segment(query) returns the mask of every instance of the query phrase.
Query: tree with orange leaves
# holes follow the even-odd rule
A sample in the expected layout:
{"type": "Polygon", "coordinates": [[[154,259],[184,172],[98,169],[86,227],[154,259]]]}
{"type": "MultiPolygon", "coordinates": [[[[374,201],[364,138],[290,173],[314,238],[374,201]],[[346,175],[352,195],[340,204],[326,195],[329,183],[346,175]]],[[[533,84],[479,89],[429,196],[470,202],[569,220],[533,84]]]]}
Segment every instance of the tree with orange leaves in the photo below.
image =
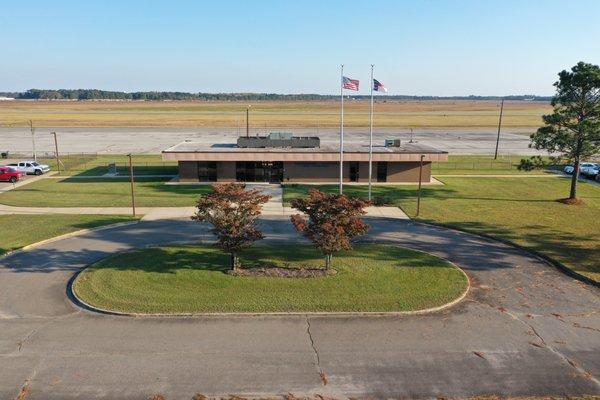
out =
{"type": "Polygon", "coordinates": [[[211,193],[203,195],[197,201],[197,212],[191,219],[201,222],[206,221],[213,225],[212,233],[217,237],[217,245],[231,255],[231,268],[234,269],[240,266],[238,253],[244,248],[249,247],[254,241],[264,238],[263,234],[256,227],[256,221],[261,213],[262,205],[268,201],[270,197],[255,189],[251,190],[245,190],[245,184],[231,183],[214,185],[211,193]]]}
{"type": "Polygon", "coordinates": [[[366,214],[365,207],[369,206],[371,202],[357,198],[349,198],[345,195],[335,194],[326,194],[316,189],[310,189],[308,197],[294,199],[291,203],[293,207],[307,216],[296,214],[291,216],[291,221],[295,228],[307,238],[313,242],[316,248],[322,251],[325,256],[326,269],[330,269],[332,262],[332,255],[338,251],[352,249],[351,240],[355,237],[366,233],[370,227],[359,217],[366,214]]]}

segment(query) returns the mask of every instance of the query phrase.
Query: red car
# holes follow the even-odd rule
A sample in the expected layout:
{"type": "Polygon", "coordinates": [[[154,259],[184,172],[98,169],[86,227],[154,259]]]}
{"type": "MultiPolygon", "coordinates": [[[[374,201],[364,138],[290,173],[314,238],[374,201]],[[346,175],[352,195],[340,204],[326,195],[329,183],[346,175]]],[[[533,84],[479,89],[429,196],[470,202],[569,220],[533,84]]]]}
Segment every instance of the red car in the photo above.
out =
{"type": "Polygon", "coordinates": [[[22,176],[22,173],[18,170],[12,167],[4,166],[0,168],[0,181],[7,181],[13,183],[17,182],[22,176]]]}

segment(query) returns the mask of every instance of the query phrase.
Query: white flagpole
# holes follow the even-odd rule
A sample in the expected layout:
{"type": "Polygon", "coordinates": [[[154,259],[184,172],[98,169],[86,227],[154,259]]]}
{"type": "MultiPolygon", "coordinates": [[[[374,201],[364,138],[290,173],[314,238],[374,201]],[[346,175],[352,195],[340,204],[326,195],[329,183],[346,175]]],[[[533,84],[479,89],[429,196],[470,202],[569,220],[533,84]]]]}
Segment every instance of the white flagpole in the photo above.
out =
{"type": "Polygon", "coordinates": [[[371,75],[370,86],[371,84],[370,93],[371,96],[370,101],[370,120],[369,143],[369,155],[368,176],[368,200],[371,201],[372,197],[372,156],[373,134],[373,89],[374,83],[373,76],[374,64],[371,64],[371,75]]]}
{"type": "Polygon", "coordinates": [[[343,86],[344,88],[343,79],[343,69],[344,65],[341,63],[341,78],[340,82],[341,102],[341,117],[340,124],[341,122],[340,131],[340,162],[339,169],[340,167],[339,176],[339,193],[343,195],[343,149],[344,127],[344,109],[343,86]]]}

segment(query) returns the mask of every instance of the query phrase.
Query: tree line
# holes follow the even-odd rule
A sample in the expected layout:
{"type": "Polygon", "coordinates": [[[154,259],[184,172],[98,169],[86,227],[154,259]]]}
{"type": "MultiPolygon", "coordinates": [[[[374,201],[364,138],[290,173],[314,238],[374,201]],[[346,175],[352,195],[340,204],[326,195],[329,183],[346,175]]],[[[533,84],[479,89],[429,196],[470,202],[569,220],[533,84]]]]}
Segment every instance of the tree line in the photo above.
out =
{"type": "MultiPolygon", "coordinates": [[[[340,96],[334,95],[304,94],[249,93],[205,93],[201,92],[195,93],[171,91],[146,91],[132,92],[110,91],[95,89],[30,89],[24,92],[0,92],[0,97],[8,97],[17,99],[36,100],[146,100],[163,101],[167,100],[180,101],[187,100],[216,101],[257,101],[264,100],[277,101],[281,100],[295,101],[337,100],[340,96]]],[[[525,95],[497,96],[424,96],[402,95],[377,96],[384,100],[498,100],[502,99],[509,100],[550,101],[551,97],[547,96],[525,95]]],[[[355,99],[364,99],[370,97],[366,95],[353,95],[348,97],[355,99]]]]}

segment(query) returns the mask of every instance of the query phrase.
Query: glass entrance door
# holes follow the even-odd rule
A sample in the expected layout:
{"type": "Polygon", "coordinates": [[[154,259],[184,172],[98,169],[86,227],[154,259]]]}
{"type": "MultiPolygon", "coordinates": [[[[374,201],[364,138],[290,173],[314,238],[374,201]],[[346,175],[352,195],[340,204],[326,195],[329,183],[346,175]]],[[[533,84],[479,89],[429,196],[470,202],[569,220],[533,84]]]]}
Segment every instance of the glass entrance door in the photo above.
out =
{"type": "Polygon", "coordinates": [[[253,161],[249,162],[236,162],[236,180],[240,182],[254,182],[277,183],[281,183],[283,180],[283,162],[278,162],[253,161]]]}

